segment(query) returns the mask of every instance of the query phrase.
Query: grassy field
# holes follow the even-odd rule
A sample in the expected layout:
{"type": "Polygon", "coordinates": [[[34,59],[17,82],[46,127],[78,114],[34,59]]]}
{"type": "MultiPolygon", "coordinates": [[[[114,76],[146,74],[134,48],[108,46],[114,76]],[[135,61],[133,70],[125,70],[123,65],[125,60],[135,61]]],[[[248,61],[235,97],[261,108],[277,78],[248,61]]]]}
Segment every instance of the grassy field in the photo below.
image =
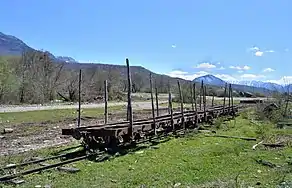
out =
{"type": "MultiPolygon", "coordinates": [[[[287,163],[292,160],[292,150],[291,145],[292,129],[276,129],[273,124],[250,121],[252,114],[246,113],[229,122],[223,123],[219,119],[215,124],[217,134],[251,137],[255,137],[259,141],[248,141],[237,139],[228,138],[208,137],[201,133],[198,134],[190,133],[186,136],[181,138],[171,138],[169,141],[160,143],[157,148],[149,147],[145,149],[122,156],[113,158],[105,162],[81,161],[70,165],[81,169],[81,171],[75,174],[69,174],[51,170],[38,174],[31,175],[24,177],[25,183],[17,187],[29,187],[51,185],[51,187],[124,187],[166,187],[217,187],[260,187],[274,187],[284,181],[292,180],[292,166],[287,163]],[[288,141],[288,146],[278,149],[269,149],[260,145],[253,151],[252,146],[262,140],[265,142],[274,142],[280,139],[288,141]],[[266,160],[280,166],[273,168],[256,163],[256,159],[266,160]]],[[[6,163],[24,159],[32,155],[47,155],[55,152],[61,149],[48,149],[29,153],[15,157],[0,157],[1,163],[6,163]]],[[[14,187],[9,184],[4,187],[14,187]]]]}
{"type": "MultiPolygon", "coordinates": [[[[69,119],[77,118],[77,110],[75,109],[56,109],[52,110],[42,110],[36,111],[18,112],[0,113],[0,121],[2,124],[17,123],[37,123],[46,122],[48,121],[53,123],[56,122],[64,120],[69,119]]],[[[103,116],[104,110],[103,108],[90,108],[86,109],[86,108],[81,110],[81,117],[98,117],[103,116]]],[[[112,106],[108,107],[109,111],[109,113],[116,111],[126,110],[125,109],[122,105],[118,105],[116,106],[112,106]]]]}

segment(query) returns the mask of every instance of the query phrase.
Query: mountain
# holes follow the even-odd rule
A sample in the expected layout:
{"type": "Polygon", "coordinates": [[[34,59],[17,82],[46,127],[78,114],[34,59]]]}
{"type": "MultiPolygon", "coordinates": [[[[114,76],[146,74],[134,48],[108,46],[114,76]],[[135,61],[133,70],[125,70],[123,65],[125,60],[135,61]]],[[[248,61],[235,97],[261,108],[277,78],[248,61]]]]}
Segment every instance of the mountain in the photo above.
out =
{"type": "Polygon", "coordinates": [[[192,81],[195,82],[200,82],[201,84],[202,80],[205,84],[219,86],[223,86],[227,83],[221,79],[209,74],[208,75],[202,76],[197,78],[192,81]]]}
{"type": "Polygon", "coordinates": [[[63,56],[59,56],[55,57],[60,61],[63,61],[69,63],[78,63],[76,60],[71,57],[63,56]]]}
{"type": "Polygon", "coordinates": [[[286,90],[284,86],[274,83],[269,82],[257,81],[253,80],[251,81],[241,81],[237,82],[237,84],[251,86],[260,88],[264,88],[268,90],[281,92],[285,92],[286,90]]]}
{"type": "MultiPolygon", "coordinates": [[[[21,40],[14,36],[5,34],[1,32],[0,33],[0,56],[21,56],[22,53],[26,51],[36,50],[26,44],[21,40]]],[[[55,57],[53,54],[49,53],[50,58],[56,61],[75,63],[77,62],[77,61],[70,57],[62,56],[55,57]]]]}
{"type": "Polygon", "coordinates": [[[21,52],[32,50],[32,48],[30,47],[21,40],[13,36],[4,34],[5,33],[0,32],[0,55],[9,55],[7,56],[14,55],[20,55],[23,53],[21,52]]]}
{"type": "MultiPolygon", "coordinates": [[[[243,91],[253,93],[255,93],[270,94],[274,91],[280,92],[284,92],[287,91],[287,88],[285,88],[289,86],[284,87],[278,84],[268,82],[254,81],[240,81],[234,82],[234,81],[230,84],[232,84],[233,89],[234,89],[238,91],[243,91]]],[[[227,82],[219,78],[209,74],[209,75],[202,76],[197,78],[192,81],[195,82],[199,82],[203,81],[205,84],[222,87],[227,83],[231,83],[230,82],[227,82]]]]}

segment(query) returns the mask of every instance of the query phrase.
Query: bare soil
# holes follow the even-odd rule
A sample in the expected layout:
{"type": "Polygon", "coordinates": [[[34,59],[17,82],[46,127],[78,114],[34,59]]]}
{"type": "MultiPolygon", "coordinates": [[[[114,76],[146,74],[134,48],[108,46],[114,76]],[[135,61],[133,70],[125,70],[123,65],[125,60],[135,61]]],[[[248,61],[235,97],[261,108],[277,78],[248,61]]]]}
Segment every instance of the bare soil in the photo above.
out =
{"type": "MultiPolygon", "coordinates": [[[[63,128],[72,128],[76,126],[76,119],[67,119],[62,121],[54,123],[49,122],[37,123],[25,123],[6,126],[13,129],[12,133],[1,134],[0,141],[0,156],[7,155],[13,155],[28,151],[35,150],[48,147],[52,147],[63,146],[71,143],[75,140],[69,136],[65,136],[60,133],[63,128]]],[[[88,126],[100,124],[101,126],[103,123],[103,118],[89,118],[83,117],[81,121],[81,126],[88,126]]],[[[126,114],[123,112],[116,112],[115,114],[111,114],[109,118],[109,123],[116,122],[125,121],[126,114]]],[[[143,111],[138,113],[134,113],[134,119],[142,119],[150,117],[151,114],[150,111],[143,111]]],[[[166,111],[164,110],[162,113],[166,111]]]]}

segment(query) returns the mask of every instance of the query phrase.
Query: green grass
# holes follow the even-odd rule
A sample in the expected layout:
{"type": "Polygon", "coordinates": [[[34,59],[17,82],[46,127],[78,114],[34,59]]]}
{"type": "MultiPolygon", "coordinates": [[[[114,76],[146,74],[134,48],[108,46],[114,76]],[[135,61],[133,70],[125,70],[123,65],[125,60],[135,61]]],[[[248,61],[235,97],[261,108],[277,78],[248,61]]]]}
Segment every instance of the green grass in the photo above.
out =
{"type": "MultiPolygon", "coordinates": [[[[62,121],[63,120],[77,118],[77,110],[75,109],[55,109],[53,110],[42,110],[36,111],[18,112],[0,113],[0,120],[1,124],[5,124],[24,123],[37,123],[46,122],[48,121],[53,123],[54,122],[62,121]]],[[[81,113],[81,117],[98,117],[102,116],[104,112],[104,108],[90,108],[86,109],[82,109],[81,113]]],[[[114,111],[122,110],[125,108],[121,105],[117,105],[119,106],[112,106],[108,107],[109,111],[109,112],[114,111]]]]}
{"type": "MultiPolygon", "coordinates": [[[[147,187],[171,187],[175,184],[181,184],[181,187],[202,187],[200,186],[213,187],[218,184],[221,187],[236,187],[235,179],[238,175],[237,184],[240,187],[274,187],[283,180],[287,181],[292,179],[292,167],[287,165],[287,161],[292,155],[292,147],[287,147],[280,149],[266,149],[259,145],[256,150],[252,150],[252,146],[263,138],[268,142],[274,135],[283,136],[292,136],[292,129],[274,129],[274,125],[270,124],[260,123],[256,125],[243,117],[238,117],[235,121],[231,121],[221,125],[217,131],[217,134],[251,137],[261,138],[257,141],[247,141],[236,139],[209,137],[199,134],[192,133],[184,138],[172,138],[170,141],[159,144],[159,149],[145,149],[138,153],[131,153],[125,156],[117,157],[105,162],[99,163],[88,161],[77,162],[73,165],[82,170],[76,174],[68,174],[59,172],[55,170],[51,170],[38,174],[31,175],[24,177],[26,183],[18,187],[33,187],[36,185],[50,185],[53,187],[119,187],[139,187],[144,184],[147,187]],[[269,161],[281,166],[281,168],[271,168],[256,163],[255,159],[261,159],[269,161]],[[264,125],[265,129],[259,127],[264,125]],[[255,185],[260,182],[259,186],[255,185]]],[[[55,151],[57,149],[48,149],[33,153],[46,155],[55,151]]],[[[2,161],[15,160],[21,160],[21,156],[14,158],[2,157],[2,161]]],[[[36,155],[31,153],[28,155],[36,155]]]]}

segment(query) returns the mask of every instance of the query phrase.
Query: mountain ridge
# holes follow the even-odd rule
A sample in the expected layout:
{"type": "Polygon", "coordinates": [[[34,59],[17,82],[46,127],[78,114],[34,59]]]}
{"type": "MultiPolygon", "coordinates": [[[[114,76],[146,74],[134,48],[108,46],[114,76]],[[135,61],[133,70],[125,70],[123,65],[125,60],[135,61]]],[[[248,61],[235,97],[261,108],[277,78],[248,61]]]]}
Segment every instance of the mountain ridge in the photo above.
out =
{"type": "Polygon", "coordinates": [[[241,85],[243,90],[246,86],[250,87],[261,88],[271,91],[286,92],[291,88],[292,84],[284,86],[282,85],[270,82],[266,82],[253,80],[249,81],[245,81],[229,82],[219,78],[211,74],[206,75],[202,76],[201,76],[194,79],[193,82],[198,82],[205,81],[203,82],[210,85],[219,86],[223,87],[226,83],[234,85],[240,88],[241,85]]]}
{"type": "MultiPolygon", "coordinates": [[[[21,56],[23,52],[28,51],[36,50],[28,45],[20,39],[12,35],[8,35],[3,33],[4,32],[0,32],[0,55],[11,56],[21,56]]],[[[49,55],[53,60],[58,61],[74,63],[78,62],[76,60],[70,57],[64,56],[56,56],[49,52],[49,55]]]]}

